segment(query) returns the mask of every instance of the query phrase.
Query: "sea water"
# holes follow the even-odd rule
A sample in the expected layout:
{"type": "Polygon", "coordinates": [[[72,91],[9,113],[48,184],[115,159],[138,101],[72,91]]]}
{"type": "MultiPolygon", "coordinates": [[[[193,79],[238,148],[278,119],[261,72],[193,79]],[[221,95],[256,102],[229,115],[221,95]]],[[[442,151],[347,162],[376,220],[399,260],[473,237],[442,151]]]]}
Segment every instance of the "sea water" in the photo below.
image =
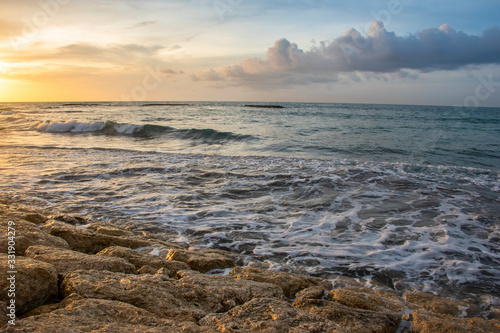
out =
{"type": "Polygon", "coordinates": [[[167,231],[177,240],[196,246],[219,248],[237,252],[251,260],[266,262],[273,268],[300,271],[329,278],[339,274],[379,281],[399,290],[430,291],[452,296],[476,295],[500,297],[500,108],[460,108],[433,106],[279,103],[283,108],[258,108],[246,106],[267,103],[197,102],[168,103],[152,102],[98,102],[94,103],[0,103],[0,194],[23,203],[103,221],[144,226],[144,230],[167,231]]]}

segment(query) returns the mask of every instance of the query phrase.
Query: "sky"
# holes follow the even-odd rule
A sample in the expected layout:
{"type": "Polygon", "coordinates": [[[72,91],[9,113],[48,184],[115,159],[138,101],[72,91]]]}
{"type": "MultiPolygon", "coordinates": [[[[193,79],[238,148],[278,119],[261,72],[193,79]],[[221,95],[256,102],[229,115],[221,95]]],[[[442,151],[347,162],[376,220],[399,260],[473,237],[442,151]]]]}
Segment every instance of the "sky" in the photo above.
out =
{"type": "Polygon", "coordinates": [[[321,102],[444,105],[475,107],[500,107],[500,0],[465,1],[391,0],[328,1],[324,0],[134,0],[2,0],[0,7],[0,102],[38,101],[228,101],[321,102]]]}

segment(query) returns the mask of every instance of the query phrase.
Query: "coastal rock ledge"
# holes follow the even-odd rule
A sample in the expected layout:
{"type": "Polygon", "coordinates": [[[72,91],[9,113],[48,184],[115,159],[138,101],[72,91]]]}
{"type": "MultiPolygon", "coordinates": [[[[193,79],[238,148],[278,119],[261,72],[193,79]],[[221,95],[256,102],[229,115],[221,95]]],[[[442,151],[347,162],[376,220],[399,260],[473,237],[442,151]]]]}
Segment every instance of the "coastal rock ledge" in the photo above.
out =
{"type": "Polygon", "coordinates": [[[328,280],[285,272],[270,270],[259,264],[242,266],[240,255],[219,250],[198,249],[165,241],[170,238],[149,234],[130,225],[126,227],[109,224],[93,224],[78,217],[58,215],[52,217],[11,202],[0,201],[1,233],[0,247],[8,249],[6,221],[13,221],[17,227],[16,235],[20,241],[16,253],[16,318],[12,322],[5,310],[10,301],[7,291],[10,289],[8,259],[5,251],[0,257],[0,307],[0,332],[263,332],[411,333],[470,332],[500,332],[499,307],[482,308],[477,304],[453,300],[427,293],[402,294],[383,286],[368,288],[360,280],[344,277],[328,280]]]}

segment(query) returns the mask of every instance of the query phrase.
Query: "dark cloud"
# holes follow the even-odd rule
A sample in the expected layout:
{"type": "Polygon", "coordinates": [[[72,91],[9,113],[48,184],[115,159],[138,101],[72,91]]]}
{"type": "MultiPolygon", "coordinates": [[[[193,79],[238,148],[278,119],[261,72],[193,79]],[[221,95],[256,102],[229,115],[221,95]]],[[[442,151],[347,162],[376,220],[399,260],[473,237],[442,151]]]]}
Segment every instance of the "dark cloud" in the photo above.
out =
{"type": "Polygon", "coordinates": [[[278,83],[295,85],[319,82],[337,81],[339,75],[359,77],[351,74],[358,72],[376,74],[392,73],[398,78],[416,78],[416,72],[428,72],[438,70],[454,70],[469,65],[500,64],[500,29],[496,26],[487,29],[479,36],[470,35],[453,29],[446,24],[438,28],[428,29],[408,36],[402,37],[386,30],[380,20],[372,23],[369,33],[364,36],[354,29],[350,29],[341,36],[331,41],[325,41],[307,51],[300,49],[298,45],[283,38],[275,42],[273,47],[269,48],[265,58],[248,58],[236,65],[205,71],[193,76],[193,80],[224,81],[235,81],[251,84],[261,79],[274,80],[278,83]]]}

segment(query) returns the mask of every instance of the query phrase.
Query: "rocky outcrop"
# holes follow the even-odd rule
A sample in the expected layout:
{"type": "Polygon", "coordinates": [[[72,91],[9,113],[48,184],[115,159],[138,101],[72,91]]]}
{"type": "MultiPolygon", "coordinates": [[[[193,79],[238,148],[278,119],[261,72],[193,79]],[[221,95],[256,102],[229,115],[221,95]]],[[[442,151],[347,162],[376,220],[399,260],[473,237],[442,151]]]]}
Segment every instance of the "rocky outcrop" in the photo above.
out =
{"type": "Polygon", "coordinates": [[[65,297],[73,293],[77,293],[86,298],[95,298],[122,301],[147,310],[161,317],[186,321],[197,321],[209,313],[226,311],[233,307],[244,303],[257,296],[279,297],[283,295],[280,289],[274,285],[250,281],[237,280],[229,277],[205,275],[194,271],[182,271],[178,273],[179,280],[170,279],[164,274],[131,275],[101,271],[76,271],[66,276],[61,285],[61,292],[65,297]]]}
{"type": "Polygon", "coordinates": [[[311,286],[321,286],[325,291],[329,291],[331,288],[331,284],[326,280],[318,278],[304,276],[296,274],[259,268],[251,267],[235,267],[230,273],[231,276],[235,278],[275,284],[282,289],[285,296],[293,298],[298,292],[311,286]]]}
{"type": "Polygon", "coordinates": [[[330,298],[335,301],[347,306],[354,308],[362,309],[380,312],[398,312],[402,311],[408,307],[406,303],[398,296],[394,293],[381,290],[377,290],[361,287],[345,287],[330,291],[330,298]]]}
{"type": "Polygon", "coordinates": [[[291,305],[287,301],[271,298],[256,298],[225,313],[215,314],[211,314],[201,320],[200,325],[208,326],[213,328],[220,332],[267,332],[271,333],[286,332],[326,332],[345,333],[349,332],[333,322],[328,320],[323,317],[303,311],[291,305]]]}
{"type": "Polygon", "coordinates": [[[230,268],[236,266],[236,257],[230,253],[220,250],[209,249],[201,251],[180,249],[171,249],[167,256],[167,260],[174,260],[183,262],[188,264],[191,269],[204,273],[216,269],[221,269],[230,268]]]}
{"type": "Polygon", "coordinates": [[[63,239],[54,236],[42,230],[33,223],[21,220],[16,221],[12,229],[9,230],[8,220],[0,221],[0,249],[1,253],[8,253],[8,243],[9,239],[8,236],[15,235],[15,244],[14,249],[17,256],[23,255],[25,250],[32,245],[43,245],[67,249],[69,248],[68,243],[63,239]],[[8,233],[13,230],[13,235],[8,233]]]}
{"type": "MultiPolygon", "coordinates": [[[[171,277],[181,270],[188,270],[191,268],[186,263],[173,260],[167,260],[159,256],[123,247],[113,246],[114,247],[109,247],[97,253],[97,256],[122,258],[135,265],[136,269],[141,269],[145,266],[151,267],[150,272],[154,270],[153,275],[158,269],[164,268],[168,270],[171,277]]],[[[144,273],[147,268],[144,268],[143,271],[144,273]]]]}
{"type": "Polygon", "coordinates": [[[131,273],[136,273],[136,268],[131,263],[121,258],[91,255],[69,250],[65,250],[44,246],[32,246],[27,249],[25,254],[26,256],[34,259],[52,264],[56,268],[57,274],[64,275],[73,271],[81,269],[92,270],[100,270],[116,272],[131,273]]]}
{"type": "Polygon", "coordinates": [[[424,310],[418,310],[413,312],[413,333],[447,333],[451,332],[456,333],[500,333],[500,321],[496,320],[486,320],[482,318],[458,318],[453,316],[428,312],[424,310]]]}
{"type": "Polygon", "coordinates": [[[10,304],[10,299],[15,299],[16,313],[19,316],[35,308],[48,302],[55,301],[58,294],[58,281],[56,268],[52,265],[44,262],[23,257],[17,257],[15,263],[15,273],[8,273],[13,270],[8,266],[8,257],[4,254],[0,254],[0,290],[3,290],[0,294],[0,301],[10,304]],[[8,297],[12,291],[16,295],[13,297],[8,297]]]}
{"type": "Polygon", "coordinates": [[[462,314],[472,306],[466,302],[455,301],[428,293],[412,293],[410,294],[406,294],[404,297],[407,301],[411,303],[424,308],[429,311],[437,313],[450,315],[454,316],[458,316],[462,314]]]}

